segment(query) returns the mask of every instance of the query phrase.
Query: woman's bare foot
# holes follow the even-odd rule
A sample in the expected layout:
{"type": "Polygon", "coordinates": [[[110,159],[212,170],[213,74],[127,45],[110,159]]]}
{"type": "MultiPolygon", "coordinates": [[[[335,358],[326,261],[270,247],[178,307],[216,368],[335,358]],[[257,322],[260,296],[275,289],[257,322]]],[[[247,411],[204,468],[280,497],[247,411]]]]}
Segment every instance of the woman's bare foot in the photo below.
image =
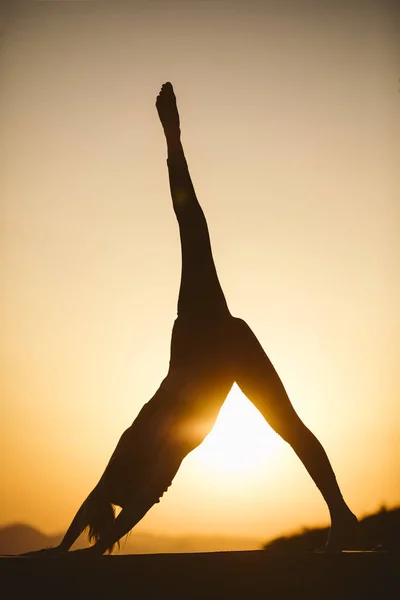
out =
{"type": "Polygon", "coordinates": [[[162,87],[156,101],[156,106],[167,140],[180,138],[180,123],[175,94],[171,82],[166,82],[162,87]]]}
{"type": "Polygon", "coordinates": [[[317,552],[336,553],[345,550],[356,549],[358,522],[357,517],[350,511],[338,518],[333,518],[327,542],[325,546],[317,550],[317,552]]]}

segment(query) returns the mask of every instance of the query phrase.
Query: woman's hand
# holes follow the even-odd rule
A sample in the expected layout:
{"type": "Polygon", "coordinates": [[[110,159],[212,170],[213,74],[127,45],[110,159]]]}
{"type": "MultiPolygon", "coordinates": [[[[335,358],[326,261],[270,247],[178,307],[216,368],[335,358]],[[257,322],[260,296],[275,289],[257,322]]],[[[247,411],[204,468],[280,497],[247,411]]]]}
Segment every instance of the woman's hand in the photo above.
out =
{"type": "Polygon", "coordinates": [[[68,551],[63,549],[59,546],[54,547],[50,547],[44,548],[40,550],[23,553],[18,555],[19,556],[34,558],[58,558],[63,557],[67,555],[68,551]]]}
{"type": "Polygon", "coordinates": [[[59,558],[63,557],[78,558],[84,558],[92,556],[100,556],[103,554],[99,548],[95,545],[94,545],[87,548],[71,551],[63,550],[60,546],[44,548],[40,550],[23,553],[18,555],[19,556],[33,558],[59,558]]]}
{"type": "Polygon", "coordinates": [[[103,553],[95,543],[94,545],[89,547],[72,551],[68,553],[70,558],[86,558],[96,556],[101,556],[103,553]]]}

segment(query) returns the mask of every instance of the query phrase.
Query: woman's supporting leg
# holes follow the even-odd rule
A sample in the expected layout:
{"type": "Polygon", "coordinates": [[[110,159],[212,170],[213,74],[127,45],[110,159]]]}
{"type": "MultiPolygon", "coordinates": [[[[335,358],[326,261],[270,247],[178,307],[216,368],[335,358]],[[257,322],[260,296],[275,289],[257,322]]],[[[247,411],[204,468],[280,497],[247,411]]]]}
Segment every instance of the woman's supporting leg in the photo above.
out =
{"type": "Polygon", "coordinates": [[[168,166],[170,187],[174,210],[179,224],[182,256],[182,271],[178,305],[178,316],[198,316],[202,314],[209,315],[224,313],[228,313],[227,304],[219,282],[212,254],[209,232],[204,214],[196,196],[185,157],[181,141],[179,116],[172,84],[168,83],[163,85],[156,103],[157,109],[165,132],[168,154],[168,166]]]}
{"type": "Polygon", "coordinates": [[[273,429],[291,446],[302,462],[317,486],[326,502],[329,509],[331,520],[331,529],[326,549],[331,550],[340,550],[347,546],[352,537],[357,520],[344,501],[334,473],[324,448],[313,434],[304,424],[295,411],[289,399],[285,389],[277,373],[256,337],[248,325],[240,319],[235,319],[236,333],[235,356],[236,382],[243,392],[258,409],[273,429]]]}

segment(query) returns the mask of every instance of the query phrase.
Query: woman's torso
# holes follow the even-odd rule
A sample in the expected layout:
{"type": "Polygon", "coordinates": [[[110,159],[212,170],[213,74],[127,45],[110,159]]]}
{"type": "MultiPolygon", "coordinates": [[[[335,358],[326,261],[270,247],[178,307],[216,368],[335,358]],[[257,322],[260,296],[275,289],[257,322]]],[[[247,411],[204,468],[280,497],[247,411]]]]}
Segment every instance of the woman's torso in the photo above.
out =
{"type": "Polygon", "coordinates": [[[186,455],[200,444],[212,429],[224,401],[234,381],[232,363],[230,356],[232,349],[232,320],[213,322],[198,322],[190,324],[178,318],[174,324],[171,342],[171,356],[168,374],[153,397],[144,405],[132,424],[122,435],[103,475],[115,497],[125,495],[132,481],[139,485],[146,480],[157,456],[161,453],[170,453],[179,468],[180,463],[186,455]]]}

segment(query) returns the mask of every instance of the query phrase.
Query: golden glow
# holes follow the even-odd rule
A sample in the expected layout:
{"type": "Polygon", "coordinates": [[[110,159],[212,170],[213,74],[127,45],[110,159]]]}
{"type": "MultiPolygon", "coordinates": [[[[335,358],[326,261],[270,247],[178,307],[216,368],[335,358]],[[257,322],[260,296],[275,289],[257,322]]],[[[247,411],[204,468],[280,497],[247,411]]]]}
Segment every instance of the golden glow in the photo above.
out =
{"type": "MultiPolygon", "coordinates": [[[[157,388],[167,371],[172,323],[175,317],[181,263],[178,231],[169,196],[165,142],[153,103],[163,81],[171,80],[178,96],[185,150],[198,195],[208,220],[218,273],[232,314],[247,320],[278,370],[298,414],[324,444],[349,505],[359,514],[400,503],[399,471],[398,348],[399,333],[398,222],[398,43],[389,9],[395,2],[332,2],[249,0],[230,2],[138,2],[120,3],[78,2],[33,2],[10,18],[2,28],[0,129],[2,138],[0,275],[3,294],[1,299],[0,522],[24,521],[51,533],[64,528],[101,474],[121,434],[157,388]]],[[[264,538],[290,528],[327,521],[326,506],[295,454],[271,430],[251,404],[234,388],[206,442],[185,459],[169,491],[139,526],[153,531],[246,533],[264,538]]]]}

